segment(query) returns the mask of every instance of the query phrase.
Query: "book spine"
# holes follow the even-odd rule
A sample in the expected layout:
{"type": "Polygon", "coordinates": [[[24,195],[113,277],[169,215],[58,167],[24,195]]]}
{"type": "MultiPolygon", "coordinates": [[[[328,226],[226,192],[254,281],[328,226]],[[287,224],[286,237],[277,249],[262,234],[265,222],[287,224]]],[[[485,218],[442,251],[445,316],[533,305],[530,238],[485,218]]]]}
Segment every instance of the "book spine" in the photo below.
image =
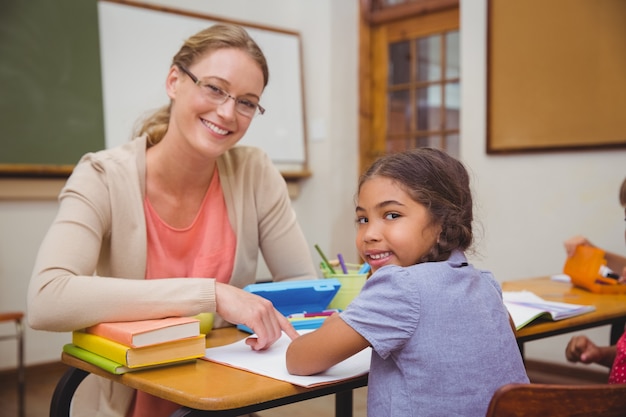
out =
{"type": "Polygon", "coordinates": [[[129,347],[108,339],[92,334],[79,331],[74,331],[72,334],[72,343],[79,347],[103,357],[126,366],[128,366],[128,360],[127,355],[129,347]]]}
{"type": "Polygon", "coordinates": [[[127,367],[134,368],[144,366],[155,366],[162,365],[195,359],[202,357],[205,353],[206,343],[206,339],[204,335],[199,335],[195,337],[177,340],[130,350],[127,356],[128,358],[127,367]],[[153,354],[149,360],[146,356],[140,359],[134,354],[144,352],[149,349],[153,354]]]}
{"type": "Polygon", "coordinates": [[[73,344],[67,344],[63,346],[63,351],[68,354],[98,367],[113,374],[122,374],[128,371],[130,369],[123,365],[81,348],[73,344]]]}

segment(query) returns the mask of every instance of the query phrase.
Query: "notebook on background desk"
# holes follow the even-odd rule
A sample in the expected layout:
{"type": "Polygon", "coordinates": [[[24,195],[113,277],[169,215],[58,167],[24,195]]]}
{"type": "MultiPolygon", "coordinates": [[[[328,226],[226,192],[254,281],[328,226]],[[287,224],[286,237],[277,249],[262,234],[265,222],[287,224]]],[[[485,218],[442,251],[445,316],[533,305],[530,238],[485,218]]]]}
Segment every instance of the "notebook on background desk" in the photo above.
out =
{"type": "Polygon", "coordinates": [[[503,297],[504,303],[514,323],[517,330],[538,319],[542,318],[555,321],[561,320],[590,312],[595,311],[595,306],[549,301],[542,298],[530,291],[503,291],[503,297]]]}

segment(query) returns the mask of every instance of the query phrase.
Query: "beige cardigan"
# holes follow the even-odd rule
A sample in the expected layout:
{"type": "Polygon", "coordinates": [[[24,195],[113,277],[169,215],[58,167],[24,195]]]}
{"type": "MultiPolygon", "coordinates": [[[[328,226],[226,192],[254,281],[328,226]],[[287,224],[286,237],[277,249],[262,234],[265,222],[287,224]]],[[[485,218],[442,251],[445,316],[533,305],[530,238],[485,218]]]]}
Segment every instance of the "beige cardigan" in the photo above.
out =
{"type": "MultiPolygon", "coordinates": [[[[28,291],[28,322],[33,329],[52,331],[73,331],[99,322],[156,318],[175,315],[186,316],[215,311],[215,283],[214,279],[200,278],[144,280],[146,264],[146,231],[144,213],[146,140],[142,136],[118,148],[86,154],[77,165],[59,196],[60,205],[58,213],[40,247],[28,291]]],[[[274,280],[315,278],[317,274],[306,242],[291,205],[284,180],[265,153],[255,147],[236,146],[219,158],[217,164],[229,217],[237,239],[234,267],[230,283],[240,288],[255,281],[259,248],[274,280]]],[[[100,411],[90,415],[124,415],[130,394],[120,387],[109,386],[103,394],[100,411]],[[123,396],[113,395],[114,390],[123,396]]],[[[226,325],[222,319],[216,318],[216,327],[226,325]]]]}

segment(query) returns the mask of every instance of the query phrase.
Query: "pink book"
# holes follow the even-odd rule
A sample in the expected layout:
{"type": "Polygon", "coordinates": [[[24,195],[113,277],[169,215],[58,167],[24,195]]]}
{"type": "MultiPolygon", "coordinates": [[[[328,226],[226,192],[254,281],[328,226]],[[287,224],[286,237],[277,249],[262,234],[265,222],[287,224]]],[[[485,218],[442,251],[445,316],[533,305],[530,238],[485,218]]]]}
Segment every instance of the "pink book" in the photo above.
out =
{"type": "Polygon", "coordinates": [[[94,325],[85,329],[85,332],[97,335],[117,342],[130,347],[141,347],[186,338],[197,336],[200,334],[200,323],[198,319],[191,317],[169,317],[169,318],[121,322],[107,322],[94,325]]]}

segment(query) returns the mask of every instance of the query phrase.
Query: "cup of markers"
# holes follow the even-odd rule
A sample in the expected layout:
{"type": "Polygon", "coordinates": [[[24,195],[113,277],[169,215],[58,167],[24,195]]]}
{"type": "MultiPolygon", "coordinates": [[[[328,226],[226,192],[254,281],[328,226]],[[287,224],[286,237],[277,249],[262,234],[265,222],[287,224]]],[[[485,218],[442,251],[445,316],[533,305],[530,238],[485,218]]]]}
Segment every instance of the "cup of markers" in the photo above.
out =
{"type": "Polygon", "coordinates": [[[347,273],[344,273],[342,269],[333,267],[329,264],[321,261],[320,266],[324,278],[335,278],[340,281],[341,286],[339,290],[328,306],[329,309],[337,309],[344,310],[350,303],[360,292],[367,279],[369,271],[369,267],[362,265],[349,263],[345,263],[347,273]]]}
{"type": "Polygon", "coordinates": [[[322,259],[320,266],[324,278],[335,278],[341,283],[341,287],[335,296],[331,301],[328,307],[330,309],[344,310],[350,303],[360,292],[368,276],[370,269],[369,264],[365,263],[361,265],[358,264],[346,263],[342,255],[338,254],[338,258],[337,262],[331,263],[319,246],[316,243],[314,246],[322,259]]]}

